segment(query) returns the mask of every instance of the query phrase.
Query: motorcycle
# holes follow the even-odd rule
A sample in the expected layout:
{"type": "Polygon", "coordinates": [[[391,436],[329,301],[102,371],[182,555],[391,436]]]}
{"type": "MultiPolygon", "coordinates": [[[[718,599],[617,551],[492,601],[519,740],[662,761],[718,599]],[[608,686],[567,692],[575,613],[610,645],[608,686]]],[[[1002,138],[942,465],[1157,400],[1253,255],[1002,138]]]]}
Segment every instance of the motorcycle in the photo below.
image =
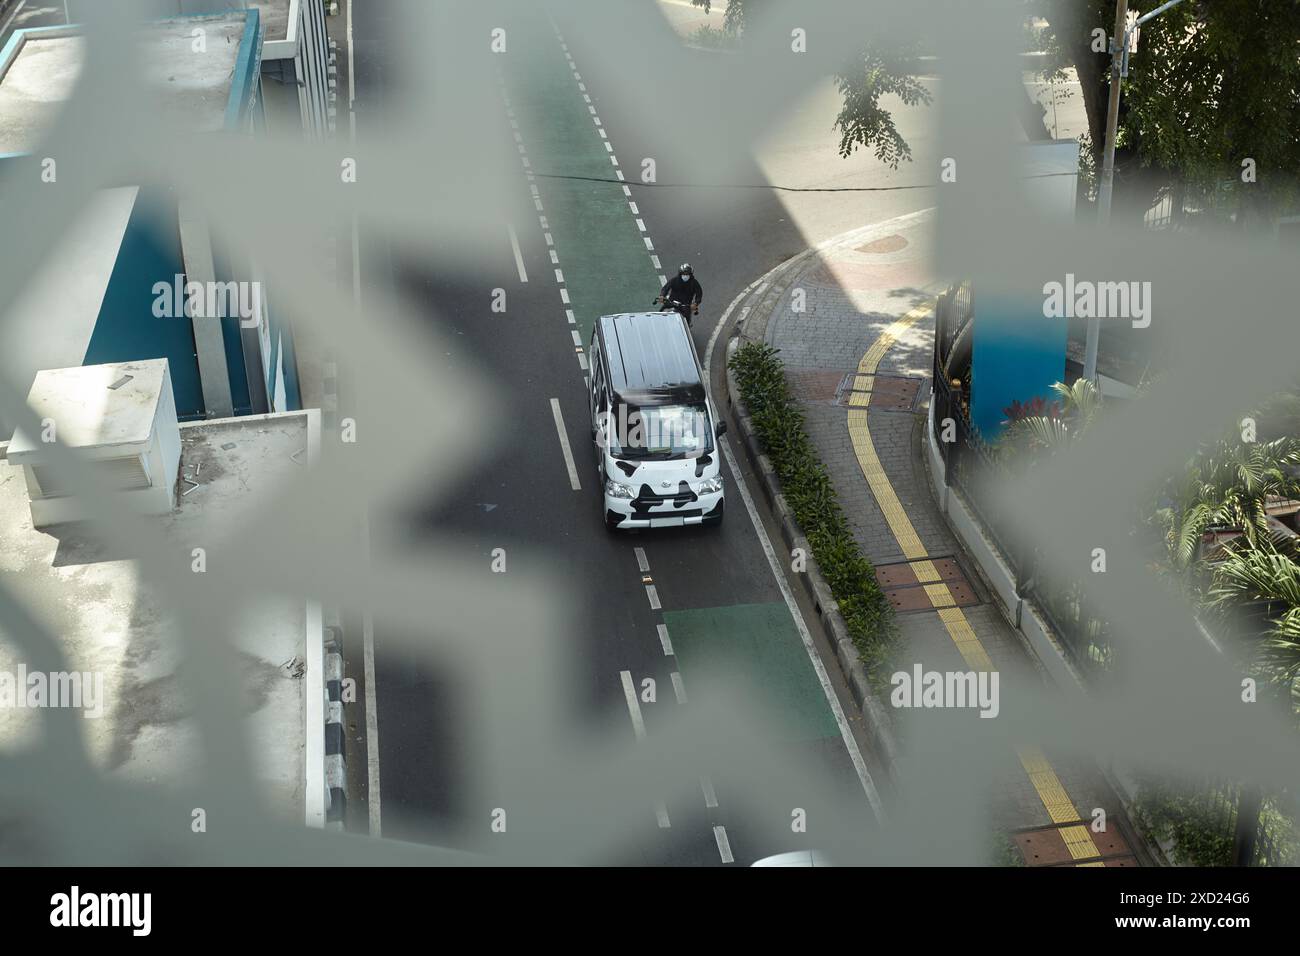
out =
{"type": "Polygon", "coordinates": [[[684,303],[674,299],[666,300],[662,297],[656,297],[652,304],[657,304],[661,305],[660,312],[666,311],[670,308],[677,312],[682,316],[690,328],[692,321],[692,311],[698,311],[698,307],[693,307],[688,303],[684,303]]]}

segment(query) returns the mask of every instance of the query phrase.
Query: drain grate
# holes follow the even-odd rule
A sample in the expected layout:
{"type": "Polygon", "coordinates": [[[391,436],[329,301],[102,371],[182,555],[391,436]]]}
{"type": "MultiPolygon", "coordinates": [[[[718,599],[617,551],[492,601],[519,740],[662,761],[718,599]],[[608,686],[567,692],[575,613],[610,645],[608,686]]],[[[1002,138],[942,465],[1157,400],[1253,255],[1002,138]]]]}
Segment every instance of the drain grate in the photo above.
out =
{"type": "Polygon", "coordinates": [[[1063,824],[1052,824],[1016,832],[1012,836],[1027,865],[1031,867],[1049,867],[1074,866],[1084,863],[1109,867],[1134,867],[1138,865],[1131,849],[1123,838],[1112,827],[1105,833],[1089,833],[1100,854],[1085,860],[1076,859],[1070,851],[1061,829],[1088,825],[1084,821],[1063,824]]]}
{"type": "Polygon", "coordinates": [[[922,559],[906,562],[876,566],[875,572],[878,582],[894,609],[899,612],[922,611],[950,607],[963,607],[980,603],[980,599],[952,557],[922,559]]]}
{"type": "Polygon", "coordinates": [[[837,404],[848,406],[861,406],[867,403],[868,395],[870,407],[880,410],[908,412],[914,412],[922,379],[913,377],[875,374],[871,375],[852,372],[843,376],[836,395],[837,404]]]}

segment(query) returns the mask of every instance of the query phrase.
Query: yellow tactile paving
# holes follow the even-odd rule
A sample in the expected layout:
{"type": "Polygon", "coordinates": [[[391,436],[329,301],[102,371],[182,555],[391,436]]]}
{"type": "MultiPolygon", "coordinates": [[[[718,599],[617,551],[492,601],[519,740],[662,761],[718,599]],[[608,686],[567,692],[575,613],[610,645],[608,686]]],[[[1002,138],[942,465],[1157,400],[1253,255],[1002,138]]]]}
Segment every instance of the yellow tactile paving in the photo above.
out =
{"type": "Polygon", "coordinates": [[[938,582],[941,579],[939,573],[931,561],[927,559],[912,561],[911,566],[919,582],[924,583],[938,582]]]}
{"type": "MultiPolygon", "coordinates": [[[[904,332],[935,307],[932,303],[912,310],[890,325],[870,347],[860,361],[848,412],[848,429],[861,470],[905,558],[910,562],[957,649],[969,667],[976,672],[994,670],[993,664],[962,611],[956,606],[950,591],[939,577],[891,484],[877,455],[868,424],[868,410],[871,394],[870,387],[880,362],[904,332]]],[[[1077,826],[1063,827],[1061,835],[1072,857],[1077,860],[1098,857],[1100,853],[1063,786],[1049,763],[1037,748],[1025,748],[1016,752],[1023,767],[1053,823],[1081,823],[1077,826]]]]}
{"type": "Polygon", "coordinates": [[[940,583],[935,584],[927,584],[923,586],[926,593],[935,608],[946,608],[955,606],[956,602],[946,584],[940,583]]]}

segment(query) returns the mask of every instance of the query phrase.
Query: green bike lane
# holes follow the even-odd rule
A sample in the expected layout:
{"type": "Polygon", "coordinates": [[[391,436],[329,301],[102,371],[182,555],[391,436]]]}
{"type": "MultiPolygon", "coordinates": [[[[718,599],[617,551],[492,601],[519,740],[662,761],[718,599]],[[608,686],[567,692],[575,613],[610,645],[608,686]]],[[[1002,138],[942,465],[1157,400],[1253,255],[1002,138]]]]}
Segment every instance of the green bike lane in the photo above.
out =
{"type": "MultiPolygon", "coordinates": [[[[766,744],[796,760],[811,760],[866,803],[831,708],[736,487],[736,477],[727,472],[729,514],[721,529],[674,529],[628,535],[628,547],[641,547],[662,608],[656,609],[671,643],[672,654],[661,653],[659,634],[645,633],[645,658],[628,664],[635,678],[653,676],[660,688],[660,703],[673,702],[673,673],[689,689],[693,673],[724,672],[745,687],[749,702],[764,713],[766,744]]],[[[672,269],[677,261],[671,250],[653,249],[653,196],[626,188],[617,175],[639,176],[640,156],[618,154],[618,145],[601,136],[599,91],[579,62],[575,70],[543,17],[540,28],[531,29],[504,60],[502,74],[542,209],[531,227],[548,233],[569,302],[560,304],[560,285],[555,285],[557,335],[566,333],[564,308],[570,309],[584,344],[589,342],[594,319],[601,314],[647,309],[660,286],[652,254],[672,269]]],[[[709,824],[724,826],[736,864],[742,864],[769,854],[826,844],[789,832],[790,808],[809,803],[808,790],[793,773],[788,792],[782,787],[763,795],[762,810],[755,810],[755,794],[745,793],[746,814],[728,811],[730,790],[724,775],[713,781],[717,806],[705,792],[695,807],[668,807],[672,821],[706,810],[709,824]],[[787,839],[774,838],[770,823],[779,814],[787,839]],[[761,826],[749,818],[756,813],[766,818],[761,826]]],[[[647,732],[653,733],[657,715],[667,712],[657,706],[643,707],[647,732]]],[[[574,447],[580,469],[596,459],[574,447]]],[[[695,329],[696,345],[701,349],[710,329],[695,329]]],[[[621,675],[612,672],[607,678],[616,685],[621,675]]],[[[668,840],[685,836],[664,831],[668,840]]]]}

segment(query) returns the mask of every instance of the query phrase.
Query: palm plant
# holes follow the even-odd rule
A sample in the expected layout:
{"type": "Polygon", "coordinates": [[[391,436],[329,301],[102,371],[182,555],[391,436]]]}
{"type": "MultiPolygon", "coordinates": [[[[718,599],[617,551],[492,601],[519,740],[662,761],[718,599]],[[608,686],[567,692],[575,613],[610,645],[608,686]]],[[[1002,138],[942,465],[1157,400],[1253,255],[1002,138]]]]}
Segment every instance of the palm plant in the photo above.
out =
{"type": "Polygon", "coordinates": [[[1064,450],[1080,437],[1099,415],[1103,404],[1101,396],[1091,380],[1079,378],[1073,384],[1055,383],[1051,387],[1061,399],[1047,408],[1040,402],[1032,408],[1038,413],[1015,417],[1008,408],[1011,418],[998,446],[1006,459],[1019,458],[1027,451],[1034,457],[1044,453],[1050,455],[1064,450]]]}
{"type": "Polygon", "coordinates": [[[1240,529],[1250,547],[1258,547],[1269,538],[1267,504],[1269,497],[1286,498],[1300,497],[1300,481],[1291,471],[1300,464],[1300,439],[1280,438],[1272,441],[1246,443],[1221,439],[1203,448],[1169,489],[1170,505],[1157,511],[1157,518],[1164,527],[1170,560],[1175,570],[1187,573],[1200,561],[1200,541],[1207,530],[1216,527],[1240,529]]]}
{"type": "Polygon", "coordinates": [[[1207,609],[1225,618],[1232,612],[1263,605],[1269,613],[1266,630],[1248,635],[1256,653],[1256,662],[1265,674],[1285,688],[1293,688],[1300,673],[1300,564],[1296,564],[1294,544],[1285,544],[1276,536],[1270,536],[1257,545],[1226,548],[1223,562],[1215,566],[1207,600],[1207,609]]]}

